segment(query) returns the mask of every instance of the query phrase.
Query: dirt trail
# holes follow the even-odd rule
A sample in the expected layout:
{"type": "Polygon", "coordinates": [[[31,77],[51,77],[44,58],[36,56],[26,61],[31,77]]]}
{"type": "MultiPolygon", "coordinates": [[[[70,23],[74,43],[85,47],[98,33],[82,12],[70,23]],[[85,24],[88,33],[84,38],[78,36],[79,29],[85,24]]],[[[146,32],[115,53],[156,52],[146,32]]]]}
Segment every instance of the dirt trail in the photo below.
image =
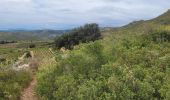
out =
{"type": "Polygon", "coordinates": [[[30,51],[30,56],[31,54],[32,59],[34,59],[34,52],[32,51],[30,51]]]}
{"type": "MultiPolygon", "coordinates": [[[[25,88],[23,92],[21,94],[20,100],[39,100],[35,93],[35,88],[37,84],[36,76],[34,74],[33,79],[30,83],[27,88],[25,88]]],[[[37,58],[32,50],[31,52],[30,50],[31,60],[29,61],[34,61],[35,60],[36,62],[37,58]]],[[[52,51],[52,49],[49,49],[49,52],[54,55],[55,55],[52,51]]],[[[29,66],[30,67],[31,67],[30,63],[29,66]]],[[[41,62],[37,62],[39,63],[41,62]]],[[[39,64],[38,65],[39,68],[39,64]]]]}
{"type": "MultiPolygon", "coordinates": [[[[30,83],[27,88],[25,88],[23,92],[21,94],[20,100],[39,100],[35,93],[35,89],[37,82],[36,77],[34,74],[33,79],[30,83]]],[[[34,54],[34,52],[32,51],[30,51],[31,56],[32,58],[31,57],[32,60],[35,59],[34,54]]]]}
{"type": "Polygon", "coordinates": [[[34,77],[29,86],[27,88],[26,87],[22,93],[22,95],[20,99],[23,100],[38,100],[38,99],[35,94],[35,91],[34,90],[37,83],[36,78],[34,77]]]}

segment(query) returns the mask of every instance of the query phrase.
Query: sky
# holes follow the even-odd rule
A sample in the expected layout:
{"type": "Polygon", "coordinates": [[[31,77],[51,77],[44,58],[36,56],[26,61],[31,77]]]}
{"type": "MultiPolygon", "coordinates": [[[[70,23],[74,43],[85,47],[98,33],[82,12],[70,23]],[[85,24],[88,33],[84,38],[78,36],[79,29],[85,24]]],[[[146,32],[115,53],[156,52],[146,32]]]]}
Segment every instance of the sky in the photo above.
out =
{"type": "Polygon", "coordinates": [[[65,29],[69,29],[88,23],[97,23],[102,27],[116,27],[128,24],[130,22],[140,20],[145,20],[153,18],[165,12],[169,9],[170,9],[170,0],[0,0],[0,30],[13,29],[65,29]]]}

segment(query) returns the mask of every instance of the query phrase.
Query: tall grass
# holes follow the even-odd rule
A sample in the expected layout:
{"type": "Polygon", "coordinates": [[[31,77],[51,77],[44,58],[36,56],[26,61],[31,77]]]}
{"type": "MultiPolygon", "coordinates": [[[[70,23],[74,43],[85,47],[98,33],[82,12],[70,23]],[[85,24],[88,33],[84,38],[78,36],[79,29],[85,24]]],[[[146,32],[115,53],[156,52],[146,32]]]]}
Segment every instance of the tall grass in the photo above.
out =
{"type": "Polygon", "coordinates": [[[20,96],[21,92],[25,86],[27,86],[30,81],[31,81],[31,77],[29,72],[23,71],[6,70],[1,70],[0,73],[0,100],[18,100],[20,96]]]}

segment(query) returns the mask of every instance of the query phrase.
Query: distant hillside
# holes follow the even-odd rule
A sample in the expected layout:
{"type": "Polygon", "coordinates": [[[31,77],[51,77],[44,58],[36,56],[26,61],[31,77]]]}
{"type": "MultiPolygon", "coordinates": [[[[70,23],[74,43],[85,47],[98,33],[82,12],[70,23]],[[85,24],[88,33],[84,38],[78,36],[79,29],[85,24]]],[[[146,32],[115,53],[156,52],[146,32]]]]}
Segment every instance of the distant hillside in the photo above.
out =
{"type": "Polygon", "coordinates": [[[167,12],[161,15],[156,18],[154,18],[153,20],[149,20],[155,23],[156,24],[166,25],[170,25],[170,10],[167,11],[167,12]]]}
{"type": "Polygon", "coordinates": [[[134,32],[138,34],[141,34],[146,33],[151,30],[156,29],[161,27],[159,26],[169,26],[170,24],[170,10],[168,10],[168,11],[161,15],[153,19],[149,20],[145,20],[135,21],[131,23],[130,23],[127,25],[121,27],[115,28],[109,28],[103,29],[102,34],[115,33],[121,33],[125,31],[130,32],[134,34],[134,32]]]}
{"type": "Polygon", "coordinates": [[[0,31],[0,40],[49,40],[54,38],[59,35],[63,34],[64,33],[69,31],[67,30],[30,30],[32,31],[24,30],[9,30],[7,31],[0,31]]]}
{"type": "Polygon", "coordinates": [[[133,25],[131,26],[135,25],[148,23],[147,24],[151,23],[150,24],[164,25],[170,25],[170,10],[168,10],[168,11],[161,15],[153,19],[144,21],[144,20],[139,21],[135,21],[129,24],[130,25],[125,25],[128,26],[133,25]]]}
{"type": "MultiPolygon", "coordinates": [[[[109,35],[111,33],[121,33],[125,31],[129,31],[127,32],[132,33],[134,32],[138,34],[141,34],[146,33],[151,30],[154,29],[159,28],[161,26],[165,26],[170,25],[170,10],[168,10],[168,11],[161,15],[153,19],[149,20],[145,20],[135,21],[127,25],[121,27],[113,28],[111,27],[101,28],[102,35],[109,35]]],[[[0,40],[50,40],[57,36],[69,31],[70,30],[34,30],[30,31],[26,30],[10,30],[6,31],[0,31],[0,40]]]]}

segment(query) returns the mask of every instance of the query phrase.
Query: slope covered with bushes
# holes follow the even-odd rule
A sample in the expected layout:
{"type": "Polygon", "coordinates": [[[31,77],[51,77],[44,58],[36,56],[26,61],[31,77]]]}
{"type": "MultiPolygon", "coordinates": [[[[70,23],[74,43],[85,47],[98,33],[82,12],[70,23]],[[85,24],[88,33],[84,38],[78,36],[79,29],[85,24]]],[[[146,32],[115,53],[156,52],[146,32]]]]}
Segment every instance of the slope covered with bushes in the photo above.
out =
{"type": "Polygon", "coordinates": [[[138,35],[130,35],[125,33],[118,35],[111,35],[100,40],[93,42],[77,45],[74,50],[63,53],[59,52],[57,53],[56,58],[57,64],[50,67],[45,68],[44,71],[40,71],[38,75],[38,79],[37,92],[43,99],[52,100],[106,100],[135,100],[166,99],[170,99],[170,78],[169,80],[170,72],[170,44],[169,40],[170,32],[163,29],[157,31],[152,31],[146,34],[138,35]]]}

